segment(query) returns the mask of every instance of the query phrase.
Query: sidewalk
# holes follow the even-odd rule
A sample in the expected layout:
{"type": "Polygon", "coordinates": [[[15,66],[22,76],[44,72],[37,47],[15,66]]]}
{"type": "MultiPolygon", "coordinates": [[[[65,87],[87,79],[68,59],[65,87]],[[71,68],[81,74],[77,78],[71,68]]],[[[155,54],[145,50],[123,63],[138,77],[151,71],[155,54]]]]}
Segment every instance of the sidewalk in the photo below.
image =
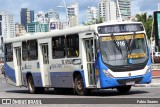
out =
{"type": "Polygon", "coordinates": [[[160,76],[153,76],[152,78],[152,82],[149,84],[136,84],[135,87],[160,87],[160,76]]]}

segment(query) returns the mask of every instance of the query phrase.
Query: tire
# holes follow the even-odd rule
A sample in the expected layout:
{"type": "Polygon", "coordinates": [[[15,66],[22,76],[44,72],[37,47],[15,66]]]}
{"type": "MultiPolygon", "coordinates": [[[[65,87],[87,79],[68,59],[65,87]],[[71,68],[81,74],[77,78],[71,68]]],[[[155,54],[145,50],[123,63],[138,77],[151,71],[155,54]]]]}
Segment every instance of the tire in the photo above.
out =
{"type": "Polygon", "coordinates": [[[33,77],[30,75],[27,79],[27,83],[29,91],[31,94],[35,94],[36,93],[36,89],[34,84],[33,77]]]}
{"type": "Polygon", "coordinates": [[[85,88],[83,80],[81,76],[82,75],[79,75],[75,77],[74,86],[74,87],[76,94],[81,95],[85,95],[89,94],[89,90],[85,88]]]}
{"type": "Polygon", "coordinates": [[[120,93],[126,93],[130,91],[131,87],[132,86],[119,86],[121,87],[117,87],[117,91],[120,93]]]}

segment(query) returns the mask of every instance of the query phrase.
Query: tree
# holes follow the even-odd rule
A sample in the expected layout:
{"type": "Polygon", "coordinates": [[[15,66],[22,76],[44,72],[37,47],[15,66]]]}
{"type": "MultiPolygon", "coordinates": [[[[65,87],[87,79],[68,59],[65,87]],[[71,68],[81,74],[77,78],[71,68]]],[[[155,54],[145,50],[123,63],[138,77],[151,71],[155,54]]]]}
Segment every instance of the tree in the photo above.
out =
{"type": "Polygon", "coordinates": [[[82,23],[84,26],[89,25],[96,24],[103,23],[104,19],[103,17],[100,17],[96,19],[94,18],[92,18],[92,20],[88,22],[84,23],[86,22],[82,22],[82,23]]]}
{"type": "Polygon", "coordinates": [[[145,28],[148,39],[150,39],[151,35],[152,25],[153,20],[153,16],[151,16],[151,15],[147,17],[147,13],[143,13],[141,14],[136,14],[136,16],[134,16],[138,19],[136,20],[139,21],[143,23],[145,28]]]}

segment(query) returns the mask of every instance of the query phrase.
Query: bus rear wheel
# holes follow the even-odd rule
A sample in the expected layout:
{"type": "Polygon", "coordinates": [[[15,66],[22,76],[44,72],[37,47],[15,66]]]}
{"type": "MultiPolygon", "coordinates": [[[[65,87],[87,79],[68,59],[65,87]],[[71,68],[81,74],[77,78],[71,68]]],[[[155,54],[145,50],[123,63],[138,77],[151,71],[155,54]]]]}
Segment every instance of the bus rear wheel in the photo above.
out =
{"type": "Polygon", "coordinates": [[[82,75],[79,75],[75,77],[74,86],[76,94],[81,95],[87,95],[89,92],[89,90],[85,88],[83,80],[81,76],[82,75]]]}
{"type": "Polygon", "coordinates": [[[115,88],[119,91],[118,92],[122,93],[126,93],[130,91],[131,87],[132,86],[122,86],[115,88]]]}

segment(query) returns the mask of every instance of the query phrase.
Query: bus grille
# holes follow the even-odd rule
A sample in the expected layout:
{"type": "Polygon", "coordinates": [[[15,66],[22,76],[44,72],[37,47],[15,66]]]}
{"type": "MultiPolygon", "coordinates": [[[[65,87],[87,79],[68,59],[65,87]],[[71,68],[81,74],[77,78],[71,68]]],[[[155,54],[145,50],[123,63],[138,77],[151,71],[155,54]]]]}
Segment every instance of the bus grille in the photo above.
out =
{"type": "Polygon", "coordinates": [[[127,81],[128,82],[135,81],[135,84],[137,84],[141,82],[143,78],[144,77],[138,77],[140,78],[136,78],[124,79],[117,80],[117,82],[121,85],[125,85],[127,81]]]}

